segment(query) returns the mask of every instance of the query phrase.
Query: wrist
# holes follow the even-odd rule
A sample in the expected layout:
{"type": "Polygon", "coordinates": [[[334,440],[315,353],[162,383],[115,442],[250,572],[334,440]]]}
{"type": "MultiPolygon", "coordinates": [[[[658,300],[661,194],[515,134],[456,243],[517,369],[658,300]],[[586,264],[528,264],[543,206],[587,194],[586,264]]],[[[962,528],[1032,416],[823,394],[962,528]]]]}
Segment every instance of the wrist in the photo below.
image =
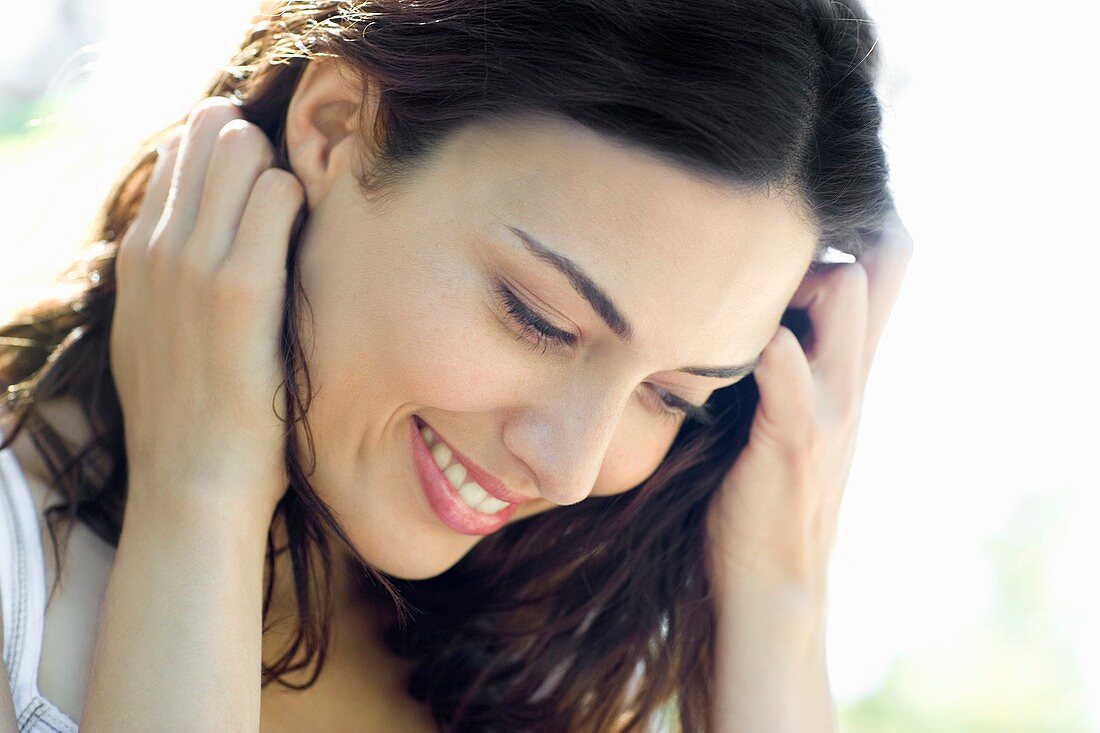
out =
{"type": "Polygon", "coordinates": [[[792,570],[790,563],[781,563],[758,553],[732,556],[728,554],[713,555],[708,558],[708,570],[714,595],[722,603],[744,595],[757,600],[766,598],[776,603],[782,600],[793,609],[801,608],[808,613],[823,612],[826,602],[827,567],[817,567],[813,570],[806,569],[805,563],[799,571],[792,570]]]}
{"type": "Polygon", "coordinates": [[[759,631],[770,631],[814,644],[823,643],[826,624],[827,604],[823,594],[782,574],[767,572],[754,572],[737,575],[732,584],[718,589],[714,596],[720,625],[736,624],[759,631]]]}
{"type": "Polygon", "coordinates": [[[237,455],[241,452],[226,449],[225,455],[194,458],[170,455],[166,450],[154,457],[136,457],[127,461],[128,489],[128,503],[140,499],[151,505],[170,505],[183,512],[194,513],[233,511],[262,512],[270,516],[286,490],[289,481],[284,462],[264,461],[237,455]]]}
{"type": "Polygon", "coordinates": [[[237,487],[230,487],[215,481],[205,482],[201,488],[157,482],[156,486],[150,482],[138,479],[141,483],[131,482],[127,494],[123,526],[153,527],[171,536],[178,533],[184,537],[200,527],[238,537],[266,537],[278,500],[268,496],[249,497],[237,487]]]}
{"type": "Polygon", "coordinates": [[[262,660],[263,608],[267,521],[261,514],[215,500],[201,506],[180,496],[137,493],[128,503],[97,631],[95,658],[86,696],[81,730],[186,730],[197,719],[220,730],[258,730],[259,688],[256,675],[262,660]],[[145,715],[145,725],[131,725],[133,715],[145,715]],[[156,707],[147,706],[151,698],[159,701],[156,707]],[[186,689],[187,695],[173,694],[186,689]]]}
{"type": "Polygon", "coordinates": [[[716,691],[713,701],[713,730],[717,733],[756,731],[775,733],[836,733],[836,714],[828,679],[825,644],[825,607],[801,587],[781,578],[757,576],[749,578],[716,599],[717,615],[714,676],[716,691]]]}

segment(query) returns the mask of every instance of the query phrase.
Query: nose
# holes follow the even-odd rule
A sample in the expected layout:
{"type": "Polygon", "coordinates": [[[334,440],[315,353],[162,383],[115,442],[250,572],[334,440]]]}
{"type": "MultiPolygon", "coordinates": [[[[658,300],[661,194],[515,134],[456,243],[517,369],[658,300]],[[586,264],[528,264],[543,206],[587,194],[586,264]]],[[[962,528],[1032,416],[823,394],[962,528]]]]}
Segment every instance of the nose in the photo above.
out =
{"type": "Polygon", "coordinates": [[[511,416],[503,431],[503,440],[511,452],[528,466],[535,475],[541,497],[560,505],[570,505],[583,500],[591,493],[630,394],[620,386],[613,388],[606,383],[574,380],[558,389],[541,391],[537,404],[532,402],[511,416]]]}

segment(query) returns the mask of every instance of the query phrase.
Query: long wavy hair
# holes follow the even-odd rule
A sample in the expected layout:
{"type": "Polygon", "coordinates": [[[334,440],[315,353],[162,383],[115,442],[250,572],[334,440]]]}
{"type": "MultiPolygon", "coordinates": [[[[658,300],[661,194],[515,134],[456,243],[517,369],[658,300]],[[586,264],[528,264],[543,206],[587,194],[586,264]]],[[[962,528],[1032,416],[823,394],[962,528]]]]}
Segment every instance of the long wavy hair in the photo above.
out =
{"type": "MultiPolygon", "coordinates": [[[[232,97],[273,142],[279,166],[288,168],[283,124],[298,78],[311,58],[334,57],[381,93],[376,123],[360,142],[376,162],[360,182],[364,195],[381,195],[414,172],[452,132],[476,122],[540,112],[560,115],[703,175],[757,189],[780,188],[798,193],[821,233],[819,246],[857,255],[893,206],[880,132],[882,111],[875,89],[879,65],[874,26],[857,0],[373,0],[366,2],[283,0],[256,16],[236,55],[213,77],[206,94],[232,97]]],[[[709,500],[746,442],[759,393],[751,376],[711,397],[714,423],[686,422],[654,475],[626,493],[587,500],[519,521],[482,540],[452,568],[432,579],[411,581],[390,577],[363,562],[357,574],[398,612],[383,634],[390,649],[412,663],[407,692],[427,705],[442,731],[639,731],[665,713],[683,731],[709,731],[716,618],[704,564],[704,517],[709,500]]],[[[110,369],[108,343],[115,293],[114,254],[141,203],[159,142],[186,117],[150,136],[113,185],[79,259],[60,274],[70,294],[32,303],[0,327],[0,380],[14,424],[1,449],[26,425],[63,501],[45,510],[57,559],[57,522],[75,518],[116,547],[128,488],[122,414],[110,369]],[[62,395],[77,400],[94,436],[85,445],[71,446],[46,422],[38,406],[62,395]]],[[[275,556],[290,553],[298,613],[292,643],[275,663],[263,668],[263,681],[303,689],[313,684],[324,663],[334,608],[327,580],[334,562],[329,537],[351,544],[299,466],[295,430],[286,431],[289,486],[275,513],[288,539],[278,548],[269,532],[264,607],[266,634],[275,556]],[[309,678],[293,686],[285,676],[302,669],[309,678]]],[[[296,263],[304,211],[291,237],[283,331],[288,422],[308,427],[309,381],[297,326],[308,310],[296,263]]]]}

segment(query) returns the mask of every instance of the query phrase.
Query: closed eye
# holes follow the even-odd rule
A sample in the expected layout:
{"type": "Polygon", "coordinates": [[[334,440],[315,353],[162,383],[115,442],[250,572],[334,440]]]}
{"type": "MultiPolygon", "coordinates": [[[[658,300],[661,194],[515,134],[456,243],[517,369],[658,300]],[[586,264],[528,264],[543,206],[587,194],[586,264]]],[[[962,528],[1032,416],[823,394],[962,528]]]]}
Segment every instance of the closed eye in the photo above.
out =
{"type": "MultiPolygon", "coordinates": [[[[557,328],[538,315],[510,288],[502,282],[498,282],[495,291],[510,319],[519,329],[518,338],[543,355],[551,345],[572,349],[580,339],[577,335],[557,328]]],[[[695,405],[659,387],[646,384],[652,394],[657,398],[650,401],[651,410],[660,415],[673,420],[683,417],[707,425],[714,424],[716,418],[705,405],[695,405]]]]}

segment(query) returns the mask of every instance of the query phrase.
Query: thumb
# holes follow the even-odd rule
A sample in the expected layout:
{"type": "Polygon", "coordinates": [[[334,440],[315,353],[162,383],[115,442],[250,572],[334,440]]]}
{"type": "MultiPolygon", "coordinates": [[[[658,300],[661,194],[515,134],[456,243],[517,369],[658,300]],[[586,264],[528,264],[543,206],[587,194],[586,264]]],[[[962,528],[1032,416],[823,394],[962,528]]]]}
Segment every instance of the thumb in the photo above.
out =
{"type": "Polygon", "coordinates": [[[760,392],[760,405],[756,414],[763,420],[763,427],[774,436],[781,427],[787,429],[805,422],[806,417],[813,414],[813,376],[805,353],[795,334],[787,326],[780,325],[773,337],[764,350],[753,374],[760,392]]]}

